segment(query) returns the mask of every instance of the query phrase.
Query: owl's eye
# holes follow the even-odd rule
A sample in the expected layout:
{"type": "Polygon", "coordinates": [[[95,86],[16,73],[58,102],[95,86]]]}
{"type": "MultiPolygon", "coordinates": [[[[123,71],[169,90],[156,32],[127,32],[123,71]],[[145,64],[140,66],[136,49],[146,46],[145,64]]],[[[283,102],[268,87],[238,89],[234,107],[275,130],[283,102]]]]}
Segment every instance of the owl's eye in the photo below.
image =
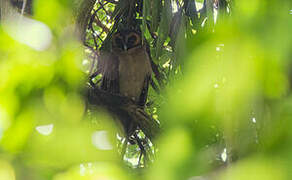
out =
{"type": "Polygon", "coordinates": [[[130,36],[128,39],[128,45],[131,45],[132,46],[136,44],[137,42],[136,43],[137,39],[136,36],[132,35],[134,36],[130,36]]]}
{"type": "Polygon", "coordinates": [[[116,47],[118,47],[122,49],[123,49],[123,42],[121,38],[117,37],[115,39],[115,43],[116,47]]]}
{"type": "Polygon", "coordinates": [[[139,34],[133,33],[132,33],[128,36],[127,41],[127,45],[128,49],[130,49],[138,46],[141,45],[141,40],[139,36],[137,35],[139,34]]]}

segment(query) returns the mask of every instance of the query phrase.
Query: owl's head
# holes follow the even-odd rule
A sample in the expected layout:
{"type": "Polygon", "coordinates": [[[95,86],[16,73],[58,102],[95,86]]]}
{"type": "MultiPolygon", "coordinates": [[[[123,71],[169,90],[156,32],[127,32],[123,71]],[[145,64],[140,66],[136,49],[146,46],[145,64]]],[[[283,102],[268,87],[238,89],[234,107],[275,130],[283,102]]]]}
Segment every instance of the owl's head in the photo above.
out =
{"type": "Polygon", "coordinates": [[[142,46],[141,35],[139,32],[132,30],[122,30],[124,31],[119,31],[114,34],[112,38],[112,47],[113,49],[117,49],[122,51],[126,51],[133,48],[142,46]]]}

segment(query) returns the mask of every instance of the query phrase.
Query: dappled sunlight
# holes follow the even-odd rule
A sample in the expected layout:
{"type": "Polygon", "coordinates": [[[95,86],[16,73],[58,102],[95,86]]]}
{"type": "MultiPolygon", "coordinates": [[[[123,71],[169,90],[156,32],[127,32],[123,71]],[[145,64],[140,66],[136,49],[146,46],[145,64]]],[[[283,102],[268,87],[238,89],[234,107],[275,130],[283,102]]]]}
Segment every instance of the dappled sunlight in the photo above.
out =
{"type": "Polygon", "coordinates": [[[256,123],[256,118],[254,116],[252,119],[253,124],[254,123],[256,123]]]}
{"type": "Polygon", "coordinates": [[[53,124],[50,124],[46,125],[41,125],[36,127],[36,131],[37,131],[41,134],[46,136],[51,134],[53,131],[54,124],[53,126],[53,124]]]}
{"type": "Polygon", "coordinates": [[[110,142],[108,138],[107,132],[105,131],[95,131],[92,135],[92,142],[95,147],[101,150],[111,150],[113,149],[113,145],[110,142]]]}
{"type": "Polygon", "coordinates": [[[14,39],[34,49],[34,50],[41,51],[45,50],[50,46],[52,39],[52,35],[51,31],[48,26],[41,22],[20,15],[16,16],[10,18],[3,22],[3,27],[6,32],[14,39]]]}
{"type": "Polygon", "coordinates": [[[223,152],[221,154],[221,160],[224,162],[226,162],[228,157],[226,148],[224,148],[223,152]]]}

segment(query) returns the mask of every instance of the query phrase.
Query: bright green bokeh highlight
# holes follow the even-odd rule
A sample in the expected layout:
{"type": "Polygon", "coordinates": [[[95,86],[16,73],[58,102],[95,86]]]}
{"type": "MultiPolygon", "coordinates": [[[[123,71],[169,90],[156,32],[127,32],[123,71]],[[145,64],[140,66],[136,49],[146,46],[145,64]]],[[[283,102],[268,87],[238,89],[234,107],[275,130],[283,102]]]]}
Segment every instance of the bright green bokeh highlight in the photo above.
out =
{"type": "Polygon", "coordinates": [[[15,175],[14,170],[11,165],[7,162],[2,160],[0,160],[0,179],[11,180],[15,180],[15,175]]]}
{"type": "Polygon", "coordinates": [[[94,180],[98,179],[119,180],[127,180],[131,178],[127,175],[125,173],[118,165],[111,163],[102,162],[98,162],[96,163],[86,163],[82,164],[78,167],[73,168],[64,173],[57,174],[53,179],[54,180],[94,180]]]}
{"type": "MultiPolygon", "coordinates": [[[[187,179],[203,175],[211,178],[214,173],[217,178],[226,180],[233,179],[291,179],[292,146],[291,119],[292,100],[290,89],[292,56],[291,52],[292,40],[291,1],[285,0],[280,2],[273,0],[234,1],[231,16],[221,21],[209,35],[191,28],[193,34],[184,39],[185,32],[181,31],[178,48],[179,52],[151,50],[157,54],[162,54],[160,68],[174,68],[172,75],[165,74],[168,83],[165,91],[158,95],[151,89],[149,97],[155,103],[151,110],[153,117],[161,122],[162,128],[161,135],[154,144],[158,147],[154,163],[142,170],[125,168],[118,153],[116,134],[117,129],[110,116],[99,109],[95,112],[91,112],[89,117],[83,116],[86,104],[83,94],[87,74],[82,71],[82,61],[84,57],[84,49],[74,33],[74,1],[34,0],[34,14],[31,18],[48,26],[52,36],[49,46],[42,50],[37,50],[13,36],[9,31],[9,27],[2,23],[0,27],[0,175],[0,180],[31,179],[57,180],[134,179],[187,179]],[[107,132],[107,143],[111,144],[112,148],[104,149],[94,143],[100,143],[100,139],[94,139],[94,133],[107,132]],[[178,57],[176,64],[169,64],[172,56],[178,57]],[[38,131],[43,126],[52,127],[44,132],[38,131]]],[[[168,19],[164,19],[164,23],[160,27],[163,33],[168,26],[168,19]]],[[[190,23],[183,28],[190,28],[190,23]]],[[[37,34],[32,40],[38,39],[37,34]]]]}
{"type": "Polygon", "coordinates": [[[280,162],[274,161],[270,161],[266,159],[258,158],[252,158],[254,159],[244,160],[236,164],[220,177],[219,179],[226,180],[231,180],[235,179],[240,180],[247,180],[245,179],[254,180],[262,179],[269,180],[275,180],[273,179],[283,180],[287,179],[286,172],[285,174],[285,169],[281,164],[280,162]]]}

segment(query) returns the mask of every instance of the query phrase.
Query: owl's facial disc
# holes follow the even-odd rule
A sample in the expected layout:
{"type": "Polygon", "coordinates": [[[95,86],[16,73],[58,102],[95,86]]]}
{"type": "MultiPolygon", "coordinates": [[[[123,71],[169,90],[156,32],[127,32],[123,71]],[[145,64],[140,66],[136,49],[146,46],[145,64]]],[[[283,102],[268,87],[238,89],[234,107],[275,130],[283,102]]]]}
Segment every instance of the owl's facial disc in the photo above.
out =
{"type": "Polygon", "coordinates": [[[126,40],[126,44],[129,50],[130,48],[131,50],[131,48],[139,46],[141,44],[141,40],[138,34],[133,32],[132,32],[127,36],[126,40]]]}
{"type": "Polygon", "coordinates": [[[118,49],[123,51],[127,51],[132,48],[137,47],[141,45],[141,40],[140,36],[137,32],[131,31],[120,31],[122,32],[118,32],[113,36],[112,43],[114,49],[118,49]]]}
{"type": "Polygon", "coordinates": [[[121,37],[115,36],[117,37],[114,37],[113,45],[115,48],[124,49],[124,45],[125,45],[124,41],[121,37]]]}

